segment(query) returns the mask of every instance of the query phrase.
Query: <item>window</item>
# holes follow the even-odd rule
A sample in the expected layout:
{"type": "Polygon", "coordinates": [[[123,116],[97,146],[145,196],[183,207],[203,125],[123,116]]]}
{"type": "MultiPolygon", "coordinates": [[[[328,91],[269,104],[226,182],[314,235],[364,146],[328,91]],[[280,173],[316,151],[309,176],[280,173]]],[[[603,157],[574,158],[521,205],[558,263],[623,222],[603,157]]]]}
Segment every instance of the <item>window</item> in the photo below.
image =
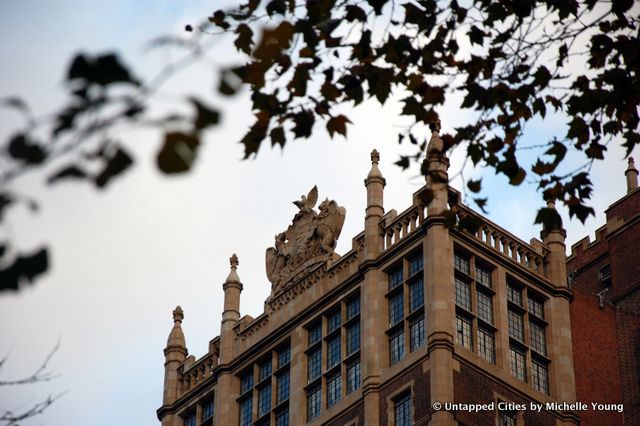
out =
{"type": "Polygon", "coordinates": [[[341,400],[341,379],[340,372],[338,372],[327,378],[327,406],[331,407],[341,400]]]}
{"type": "Polygon", "coordinates": [[[341,362],[341,341],[339,335],[328,340],[327,345],[327,370],[337,365],[341,362]]]}
{"type": "Polygon", "coordinates": [[[499,411],[499,426],[516,426],[516,413],[513,411],[499,411]]]}
{"type": "Polygon", "coordinates": [[[419,250],[411,253],[398,265],[387,272],[391,290],[386,294],[389,312],[389,328],[387,332],[389,344],[389,363],[392,365],[403,359],[406,353],[415,351],[424,345],[426,338],[424,315],[424,279],[423,275],[424,263],[423,252],[419,250]],[[404,337],[408,335],[408,340],[404,337]]]}
{"type": "Polygon", "coordinates": [[[524,342],[524,320],[522,315],[510,309],[508,312],[509,336],[520,342],[524,342]]]}
{"type": "Polygon", "coordinates": [[[392,326],[400,322],[404,318],[403,297],[403,292],[398,292],[389,298],[389,317],[390,325],[392,326]]]}
{"type": "Polygon", "coordinates": [[[307,416],[309,422],[319,416],[321,408],[321,386],[318,384],[313,387],[307,391],[307,416]]]}
{"type": "Polygon", "coordinates": [[[260,381],[264,380],[269,377],[271,376],[272,370],[272,366],[270,358],[269,360],[260,365],[259,373],[259,377],[260,381]]]}
{"type": "Polygon", "coordinates": [[[455,249],[454,254],[454,265],[456,274],[454,279],[455,289],[456,319],[456,344],[470,351],[475,352],[485,360],[492,363],[496,363],[495,348],[495,334],[493,304],[494,291],[492,289],[492,278],[493,270],[486,261],[477,258],[477,256],[465,254],[455,249]],[[470,275],[473,270],[474,276],[470,275]]]}
{"type": "Polygon", "coordinates": [[[472,323],[469,319],[462,316],[456,316],[457,332],[457,336],[456,343],[465,348],[473,351],[472,330],[472,323]]]}
{"type": "Polygon", "coordinates": [[[486,360],[492,363],[495,363],[495,341],[494,332],[483,328],[478,328],[478,353],[486,360]]]}
{"type": "Polygon", "coordinates": [[[336,311],[328,316],[328,333],[330,333],[340,327],[341,323],[341,313],[340,311],[336,311]]]}
{"type": "MultiPolygon", "coordinates": [[[[289,370],[290,358],[290,347],[287,341],[287,345],[279,345],[275,350],[268,352],[269,357],[259,362],[244,370],[239,376],[240,386],[240,398],[238,399],[239,421],[239,426],[270,424],[273,406],[271,397],[275,394],[275,404],[279,414],[288,413],[288,403],[290,392],[290,374],[289,370]],[[254,398],[258,408],[254,414],[254,398]],[[274,361],[278,367],[276,371],[273,370],[274,361]]],[[[283,418],[284,424],[288,424],[288,418],[283,418]]],[[[205,410],[203,406],[203,421],[205,418],[205,410]]],[[[210,413],[213,414],[213,406],[210,413]]]]}
{"type": "Polygon", "coordinates": [[[521,350],[512,346],[510,350],[511,372],[513,376],[523,381],[526,381],[526,377],[525,354],[521,350]]]}
{"type": "Polygon", "coordinates": [[[276,403],[278,404],[289,399],[290,389],[290,375],[288,370],[277,376],[277,384],[276,403]]]}
{"type": "Polygon", "coordinates": [[[271,388],[270,384],[263,387],[258,390],[258,417],[261,417],[268,413],[271,409],[271,388]]]}
{"type": "Polygon", "coordinates": [[[548,366],[550,362],[547,357],[546,322],[544,318],[544,299],[526,286],[519,283],[515,283],[513,279],[507,278],[507,285],[509,330],[511,350],[510,358],[512,375],[520,380],[531,383],[534,388],[543,393],[549,394],[548,366]],[[528,336],[524,333],[528,329],[528,336]],[[526,300],[526,305],[522,302],[526,300]]]}
{"type": "Polygon", "coordinates": [[[424,317],[420,317],[410,322],[410,349],[412,352],[422,346],[425,342],[424,317]]]}
{"type": "Polygon", "coordinates": [[[358,360],[347,365],[347,394],[349,394],[358,389],[359,389],[361,383],[360,372],[360,361],[358,360]]]}
{"type": "Polygon", "coordinates": [[[252,423],[252,398],[248,397],[240,402],[240,411],[239,422],[240,426],[250,426],[252,423]]]}
{"type": "Polygon", "coordinates": [[[548,377],[548,369],[546,361],[537,359],[536,357],[532,357],[532,384],[534,388],[545,394],[549,394],[548,377]]]}
{"type": "Polygon", "coordinates": [[[456,305],[470,312],[472,310],[471,305],[471,285],[468,283],[458,278],[455,279],[456,301],[456,305]]]}
{"type": "Polygon", "coordinates": [[[404,358],[404,330],[399,330],[390,336],[390,364],[392,365],[404,358]]]}
{"type": "Polygon", "coordinates": [[[347,355],[350,355],[361,349],[360,348],[360,324],[361,323],[357,322],[347,327],[347,339],[346,343],[347,347],[347,355]]]}
{"type": "Polygon", "coordinates": [[[470,273],[470,261],[469,257],[465,255],[455,251],[454,256],[454,268],[459,271],[467,275],[471,274],[470,273]]]}
{"type": "Polygon", "coordinates": [[[241,380],[240,393],[242,394],[253,388],[253,371],[251,370],[246,372],[241,376],[241,380]]]}
{"type": "Polygon", "coordinates": [[[329,408],[341,402],[343,389],[348,394],[360,388],[360,360],[361,338],[360,311],[361,304],[360,296],[357,292],[330,307],[327,311],[311,322],[311,326],[307,327],[309,335],[309,346],[305,352],[307,356],[308,378],[308,384],[306,388],[307,416],[309,422],[320,415],[323,407],[329,408]],[[326,329],[326,335],[321,331],[326,329]],[[322,357],[325,350],[326,356],[322,357]]]}
{"type": "Polygon", "coordinates": [[[398,398],[394,402],[394,422],[395,426],[410,426],[413,424],[411,410],[412,412],[412,402],[410,394],[405,394],[398,398]]]}
{"type": "Polygon", "coordinates": [[[403,283],[403,270],[402,266],[400,266],[395,268],[388,274],[389,282],[389,290],[393,289],[394,288],[403,283]]]}
{"type": "Polygon", "coordinates": [[[183,422],[184,426],[196,426],[196,414],[194,411],[193,413],[189,413],[186,417],[185,416],[183,422]]]}
{"type": "Polygon", "coordinates": [[[290,358],[291,354],[289,345],[286,347],[281,349],[278,353],[278,368],[282,368],[284,366],[289,364],[290,362],[290,358]]]}
{"type": "Polygon", "coordinates": [[[319,323],[310,328],[308,332],[309,340],[309,346],[310,346],[320,341],[322,337],[322,323],[319,323]]]}
{"type": "Polygon", "coordinates": [[[320,377],[321,373],[322,350],[319,348],[311,352],[308,356],[308,379],[310,383],[320,377]]]}
{"type": "Polygon", "coordinates": [[[288,407],[285,407],[277,412],[275,420],[276,420],[276,426],[289,426],[289,412],[288,407]]]}
{"type": "Polygon", "coordinates": [[[207,400],[201,404],[202,414],[202,422],[204,422],[212,418],[213,418],[214,410],[214,401],[212,398],[207,400]]]}
{"type": "Polygon", "coordinates": [[[422,277],[414,281],[409,284],[409,288],[410,312],[413,312],[420,308],[424,306],[424,285],[422,277]]]}

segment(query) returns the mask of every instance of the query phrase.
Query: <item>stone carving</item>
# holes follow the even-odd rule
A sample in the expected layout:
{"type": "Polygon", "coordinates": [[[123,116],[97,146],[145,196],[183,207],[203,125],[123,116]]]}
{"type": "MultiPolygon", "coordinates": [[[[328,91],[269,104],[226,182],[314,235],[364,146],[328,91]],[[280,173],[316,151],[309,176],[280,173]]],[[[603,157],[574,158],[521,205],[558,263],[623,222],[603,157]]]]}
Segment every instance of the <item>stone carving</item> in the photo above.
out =
{"type": "Polygon", "coordinates": [[[313,209],[318,199],[317,187],[315,185],[306,196],[302,195],[300,200],[292,202],[299,208],[287,230],[276,235],[274,247],[266,249],[266,268],[267,276],[272,285],[272,293],[276,292],[282,288],[291,280],[304,273],[313,266],[330,259],[332,256],[346,216],[346,209],[338,205],[336,201],[326,199],[320,204],[318,213],[313,209]]]}

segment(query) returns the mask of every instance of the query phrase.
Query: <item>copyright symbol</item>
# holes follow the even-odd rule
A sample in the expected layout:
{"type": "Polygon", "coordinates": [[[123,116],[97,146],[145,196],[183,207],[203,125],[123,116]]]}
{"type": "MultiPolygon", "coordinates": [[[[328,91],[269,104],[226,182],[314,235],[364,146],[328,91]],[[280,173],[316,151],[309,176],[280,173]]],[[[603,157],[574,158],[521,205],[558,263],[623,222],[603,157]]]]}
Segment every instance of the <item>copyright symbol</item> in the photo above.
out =
{"type": "Polygon", "coordinates": [[[442,407],[442,404],[439,402],[434,402],[432,406],[435,411],[439,411],[442,407]]]}

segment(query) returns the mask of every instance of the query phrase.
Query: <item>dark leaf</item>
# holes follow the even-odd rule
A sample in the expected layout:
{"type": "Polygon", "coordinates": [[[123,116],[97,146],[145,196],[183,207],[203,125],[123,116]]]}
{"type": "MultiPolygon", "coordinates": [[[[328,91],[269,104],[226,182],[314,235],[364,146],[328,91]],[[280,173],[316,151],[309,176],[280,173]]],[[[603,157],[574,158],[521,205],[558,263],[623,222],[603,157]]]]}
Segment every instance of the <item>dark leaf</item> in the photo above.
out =
{"type": "Polygon", "coordinates": [[[219,122],[220,116],[219,112],[206,106],[195,98],[190,98],[190,100],[196,109],[196,117],[194,121],[194,125],[196,129],[201,129],[205,128],[209,126],[217,125],[219,122]]]}
{"type": "Polygon", "coordinates": [[[221,10],[218,10],[214,12],[214,13],[209,19],[210,22],[224,30],[229,29],[230,25],[226,20],[226,16],[225,12],[221,10]]]}
{"type": "Polygon", "coordinates": [[[376,15],[381,15],[383,7],[389,1],[387,0],[367,0],[367,2],[373,9],[376,15]]]}
{"type": "Polygon", "coordinates": [[[483,224],[482,220],[478,217],[474,215],[466,215],[460,219],[458,223],[458,227],[463,230],[475,235],[483,224]]]}
{"type": "Polygon", "coordinates": [[[189,170],[194,162],[200,141],[197,136],[180,132],[170,132],[165,134],[163,144],[157,155],[156,161],[159,169],[163,172],[169,174],[182,173],[189,170]]]}
{"type": "Polygon", "coordinates": [[[482,179],[477,179],[479,180],[470,180],[467,182],[467,186],[469,190],[475,193],[476,193],[480,192],[482,179]]]}
{"type": "Polygon", "coordinates": [[[345,18],[350,22],[356,21],[365,22],[367,19],[365,11],[359,7],[355,5],[347,5],[345,9],[346,9],[346,14],[345,18]]]}
{"type": "Polygon", "coordinates": [[[285,0],[272,0],[267,4],[266,9],[268,15],[271,16],[275,14],[277,14],[284,15],[286,11],[286,4],[285,0]]]}
{"type": "Polygon", "coordinates": [[[278,145],[283,148],[286,142],[284,130],[282,127],[276,127],[271,130],[270,135],[272,146],[278,145]]]}
{"type": "Polygon", "coordinates": [[[49,184],[55,183],[60,180],[65,179],[73,178],[74,179],[83,179],[87,178],[87,173],[82,169],[76,165],[70,165],[65,167],[48,177],[47,182],[49,184]]]}
{"type": "Polygon", "coordinates": [[[115,177],[119,175],[127,169],[133,164],[133,161],[129,154],[120,147],[117,147],[116,151],[111,156],[106,158],[106,162],[103,169],[95,178],[95,183],[98,188],[103,188],[115,177]]]}
{"type": "Polygon", "coordinates": [[[534,223],[537,224],[542,224],[544,231],[557,230],[562,229],[562,220],[559,214],[555,208],[549,208],[545,207],[538,210],[534,223]]]}
{"type": "Polygon", "coordinates": [[[42,248],[31,255],[21,255],[17,256],[13,263],[0,269],[0,292],[7,291],[15,291],[19,289],[20,284],[25,282],[33,283],[36,277],[46,272],[49,266],[49,256],[46,248],[42,248]]]}
{"type": "Polygon", "coordinates": [[[231,69],[224,69],[221,73],[220,82],[218,88],[218,92],[226,96],[231,96],[235,95],[242,85],[243,81],[240,75],[240,68],[235,68],[231,69]]]}
{"type": "Polygon", "coordinates": [[[294,115],[293,118],[295,125],[293,129],[293,132],[296,138],[307,138],[311,136],[312,129],[315,121],[315,117],[312,111],[304,110],[303,111],[294,115]]]}
{"type": "Polygon", "coordinates": [[[485,207],[487,203],[487,198],[474,198],[473,201],[484,214],[488,214],[488,213],[485,207]]]}
{"type": "Polygon", "coordinates": [[[128,69],[120,60],[116,54],[112,53],[105,54],[93,57],[89,57],[81,54],[77,55],[70,67],[67,78],[69,81],[78,80],[83,80],[88,84],[92,83],[102,86],[107,86],[114,83],[126,83],[135,85],[139,85],[139,82],[133,78],[128,69]]]}
{"type": "Polygon", "coordinates": [[[404,170],[406,170],[410,165],[409,157],[407,156],[400,156],[400,159],[394,163],[396,165],[400,167],[404,170]]]}
{"type": "Polygon", "coordinates": [[[247,133],[242,139],[240,143],[244,145],[245,151],[245,159],[252,155],[257,153],[262,142],[266,137],[266,133],[269,127],[270,117],[265,111],[260,111],[256,113],[256,120],[247,133]]]}
{"type": "Polygon", "coordinates": [[[253,32],[249,26],[245,24],[240,24],[236,30],[237,37],[234,44],[238,50],[243,52],[247,54],[251,54],[251,48],[253,44],[252,35],[253,37],[253,32]]]}
{"type": "Polygon", "coordinates": [[[346,116],[342,115],[338,115],[329,119],[326,126],[330,136],[333,138],[334,134],[338,133],[345,137],[346,137],[346,124],[351,122],[346,116]]]}
{"type": "Polygon", "coordinates": [[[188,24],[186,24],[184,29],[188,32],[192,32],[193,30],[193,29],[192,25],[188,24]]]}
{"type": "Polygon", "coordinates": [[[484,38],[486,34],[484,34],[486,33],[477,27],[478,26],[473,25],[470,29],[468,35],[469,39],[472,44],[477,44],[480,46],[484,45],[483,44],[484,38]]]}
{"type": "Polygon", "coordinates": [[[31,165],[40,164],[45,160],[47,154],[42,146],[30,140],[28,136],[23,133],[19,133],[11,138],[8,144],[7,151],[10,156],[15,159],[31,165]]]}

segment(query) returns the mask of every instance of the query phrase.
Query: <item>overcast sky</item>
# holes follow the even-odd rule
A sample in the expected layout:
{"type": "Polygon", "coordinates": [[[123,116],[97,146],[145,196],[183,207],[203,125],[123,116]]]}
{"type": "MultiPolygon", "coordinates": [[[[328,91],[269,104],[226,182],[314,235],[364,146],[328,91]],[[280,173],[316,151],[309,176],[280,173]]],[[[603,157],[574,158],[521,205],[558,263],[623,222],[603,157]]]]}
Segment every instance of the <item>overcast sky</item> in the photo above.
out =
{"type": "MultiPolygon", "coordinates": [[[[286,229],[297,209],[291,202],[317,184],[321,200],[328,196],[347,208],[347,217],[336,252],[343,253],[351,248],[351,238],[362,230],[366,197],[363,181],[370,167],[369,152],[375,147],[382,153],[381,169],[387,180],[384,208],[402,211],[411,204],[411,194],[422,185],[423,179],[401,171],[393,164],[404,147],[397,147],[397,127],[407,122],[398,117],[400,106],[392,103],[382,109],[373,101],[352,111],[348,140],[329,141],[325,131],[318,131],[310,140],[292,143],[284,151],[263,147],[256,160],[242,161],[243,149],[237,142],[252,121],[246,96],[224,104],[224,126],[209,133],[194,172],[171,179],[156,172],[152,155],[159,142],[157,133],[139,130],[123,135],[138,160],[135,167],[101,193],[85,184],[65,183],[46,189],[42,173],[27,174],[13,184],[13,189],[35,196],[42,205],[37,215],[22,207],[12,209],[3,228],[25,252],[47,243],[52,253],[51,271],[32,287],[0,296],[0,356],[10,354],[1,378],[17,378],[34,370],[59,339],[61,346],[49,368],[60,377],[44,385],[0,390],[0,410],[26,408],[50,394],[68,392],[44,413],[24,425],[154,425],[162,397],[163,349],[172,324],[171,311],[179,303],[185,311],[184,329],[189,352],[200,358],[206,351],[210,339],[219,333],[222,302],[222,283],[229,272],[229,257],[236,252],[240,260],[238,273],[245,286],[241,301],[242,314],[259,315],[271,287],[264,273],[264,254],[276,234],[286,229]]],[[[118,49],[126,60],[149,75],[168,57],[143,51],[144,42],[161,33],[181,33],[185,24],[194,23],[211,13],[214,2],[161,0],[92,2],[57,0],[45,2],[24,0],[0,3],[0,96],[21,95],[40,113],[50,112],[63,102],[62,80],[69,58],[79,50],[91,52],[118,49]]],[[[532,224],[540,198],[533,184],[511,189],[502,178],[487,178],[490,218],[525,240],[538,235],[540,229],[532,224]]],[[[611,150],[607,162],[593,167],[595,217],[583,225],[565,218],[571,244],[604,223],[603,209],[626,193],[622,151],[611,150]]],[[[196,67],[169,87],[176,93],[196,93],[213,100],[214,81],[209,62],[196,67]]],[[[4,138],[19,128],[19,115],[0,109],[0,137],[4,138]]],[[[445,131],[464,118],[453,104],[440,111],[445,131]]],[[[529,127],[527,139],[544,141],[557,123],[529,127]]],[[[452,156],[452,170],[461,165],[459,153],[452,156]]],[[[219,57],[232,54],[232,49],[220,49],[219,57]]]]}

